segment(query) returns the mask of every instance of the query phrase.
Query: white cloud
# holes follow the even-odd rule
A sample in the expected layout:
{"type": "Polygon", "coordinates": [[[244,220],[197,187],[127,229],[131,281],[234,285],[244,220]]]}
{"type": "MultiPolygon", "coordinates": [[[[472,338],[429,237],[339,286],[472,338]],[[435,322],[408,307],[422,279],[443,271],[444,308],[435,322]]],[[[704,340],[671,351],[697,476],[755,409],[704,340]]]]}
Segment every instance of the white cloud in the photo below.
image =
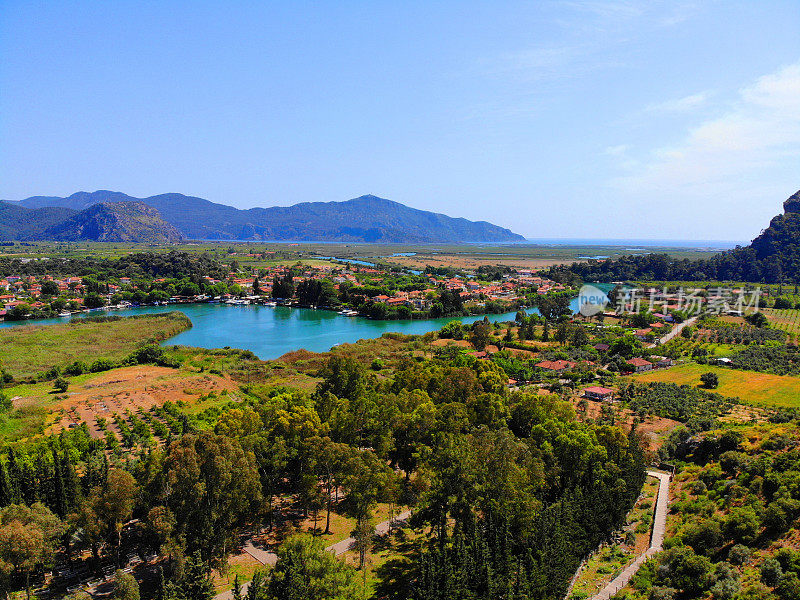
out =
{"type": "Polygon", "coordinates": [[[767,177],[772,170],[784,172],[793,165],[794,172],[800,164],[800,61],[762,77],[740,91],[734,104],[716,117],[701,123],[688,130],[680,144],[655,148],[642,161],[643,167],[628,175],[614,179],[611,183],[619,189],[635,193],[670,193],[699,196],[712,190],[717,193],[726,188],[734,188],[739,180],[767,177]]]}
{"type": "Polygon", "coordinates": [[[568,63],[576,57],[579,53],[577,48],[572,46],[562,46],[530,49],[503,54],[496,62],[499,69],[512,71],[521,70],[548,70],[558,68],[568,63]]]}
{"type": "Polygon", "coordinates": [[[695,109],[706,103],[709,96],[708,92],[702,92],[681,98],[667,101],[662,103],[653,104],[644,109],[648,112],[687,112],[695,109]]]}
{"type": "Polygon", "coordinates": [[[626,144],[621,144],[619,145],[609,146],[604,149],[604,154],[610,156],[622,156],[626,153],[630,146],[626,144]]]}

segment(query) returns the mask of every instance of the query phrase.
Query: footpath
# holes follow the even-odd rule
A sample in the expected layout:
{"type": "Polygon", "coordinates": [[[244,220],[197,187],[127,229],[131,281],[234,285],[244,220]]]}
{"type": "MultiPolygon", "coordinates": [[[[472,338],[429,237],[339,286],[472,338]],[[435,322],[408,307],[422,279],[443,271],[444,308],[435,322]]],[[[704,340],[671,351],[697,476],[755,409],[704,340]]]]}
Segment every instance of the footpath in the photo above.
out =
{"type": "MultiPolygon", "coordinates": [[[[242,550],[251,556],[263,565],[267,565],[274,566],[277,561],[277,554],[258,548],[252,544],[252,541],[247,541],[242,550]]],[[[404,522],[410,517],[412,511],[408,510],[399,514],[392,519],[383,521],[377,524],[375,528],[375,535],[382,536],[388,533],[392,527],[404,522]]],[[[338,556],[349,550],[355,543],[355,538],[349,537],[325,548],[325,550],[338,556]]],[[[215,595],[214,600],[233,600],[233,590],[229,590],[215,595]]],[[[241,589],[242,597],[246,594],[249,587],[249,582],[242,584],[241,589]]]]}
{"type": "Polygon", "coordinates": [[[648,475],[659,479],[659,487],[656,504],[654,521],[649,548],[632,563],[626,567],[623,571],[590,600],[608,600],[620,590],[625,587],[646,560],[662,550],[666,526],[667,510],[669,495],[669,489],[670,475],[654,471],[648,471],[648,475]]]}

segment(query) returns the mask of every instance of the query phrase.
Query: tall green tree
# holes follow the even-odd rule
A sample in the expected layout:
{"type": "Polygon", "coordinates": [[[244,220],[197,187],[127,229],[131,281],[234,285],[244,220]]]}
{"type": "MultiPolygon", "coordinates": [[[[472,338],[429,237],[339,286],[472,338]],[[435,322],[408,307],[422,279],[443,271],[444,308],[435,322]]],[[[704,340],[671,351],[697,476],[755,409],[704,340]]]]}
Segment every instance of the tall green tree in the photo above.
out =
{"type": "Polygon", "coordinates": [[[288,538],[280,547],[276,564],[270,575],[265,598],[272,600],[356,600],[359,596],[353,568],[326,551],[319,540],[307,535],[296,535],[288,538]]]}
{"type": "Polygon", "coordinates": [[[0,570],[17,578],[24,578],[27,597],[30,599],[30,575],[38,568],[51,565],[61,537],[66,529],[63,522],[46,507],[42,504],[38,503],[29,507],[21,504],[12,504],[0,510],[0,570]]]}
{"type": "Polygon", "coordinates": [[[225,560],[233,545],[239,527],[258,513],[261,503],[261,487],[254,452],[244,450],[237,440],[212,433],[186,434],[171,445],[164,462],[164,471],[155,483],[156,491],[155,496],[175,514],[177,534],[184,535],[189,553],[199,551],[204,560],[213,563],[225,560]]]}

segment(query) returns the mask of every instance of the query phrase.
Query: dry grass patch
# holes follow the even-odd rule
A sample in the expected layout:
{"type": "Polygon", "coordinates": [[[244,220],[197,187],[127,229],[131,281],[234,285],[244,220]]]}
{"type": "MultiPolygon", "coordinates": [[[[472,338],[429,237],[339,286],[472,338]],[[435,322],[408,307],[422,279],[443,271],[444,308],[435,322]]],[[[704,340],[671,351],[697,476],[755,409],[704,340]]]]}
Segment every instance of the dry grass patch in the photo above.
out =
{"type": "Polygon", "coordinates": [[[123,359],[143,343],[163,341],[191,327],[191,322],[181,313],[167,313],[155,315],[145,315],[104,322],[86,321],[79,320],[51,325],[29,325],[0,329],[0,346],[2,350],[2,364],[16,379],[40,375],[52,366],[63,367],[79,359],[88,363],[98,359],[117,361],[123,359]]]}
{"type": "Polygon", "coordinates": [[[681,385],[700,386],[700,374],[707,372],[716,373],[719,379],[719,387],[714,391],[724,396],[740,398],[744,402],[765,406],[795,407],[800,406],[800,377],[779,375],[690,363],[661,370],[632,375],[633,379],[639,382],[667,382],[681,385]]]}

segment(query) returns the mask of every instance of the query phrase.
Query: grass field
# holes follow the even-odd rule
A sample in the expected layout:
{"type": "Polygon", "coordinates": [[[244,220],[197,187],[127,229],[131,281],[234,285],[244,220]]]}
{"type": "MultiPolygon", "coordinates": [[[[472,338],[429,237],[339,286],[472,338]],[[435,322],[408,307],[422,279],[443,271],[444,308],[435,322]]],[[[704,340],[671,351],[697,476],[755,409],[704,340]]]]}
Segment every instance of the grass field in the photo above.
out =
{"type": "Polygon", "coordinates": [[[719,387],[714,391],[726,396],[739,398],[745,402],[757,405],[769,406],[800,407],[800,377],[784,376],[691,363],[661,370],[634,375],[632,379],[639,382],[668,382],[680,385],[700,386],[700,374],[707,372],[715,372],[719,379],[719,387]]]}
{"type": "Polygon", "coordinates": [[[120,361],[142,343],[163,341],[191,327],[191,322],[181,313],[168,313],[159,315],[147,315],[139,317],[130,317],[108,322],[84,322],[76,321],[51,325],[29,325],[0,329],[0,365],[18,379],[41,374],[54,365],[62,367],[76,360],[81,360],[88,363],[100,358],[120,361]]]}

